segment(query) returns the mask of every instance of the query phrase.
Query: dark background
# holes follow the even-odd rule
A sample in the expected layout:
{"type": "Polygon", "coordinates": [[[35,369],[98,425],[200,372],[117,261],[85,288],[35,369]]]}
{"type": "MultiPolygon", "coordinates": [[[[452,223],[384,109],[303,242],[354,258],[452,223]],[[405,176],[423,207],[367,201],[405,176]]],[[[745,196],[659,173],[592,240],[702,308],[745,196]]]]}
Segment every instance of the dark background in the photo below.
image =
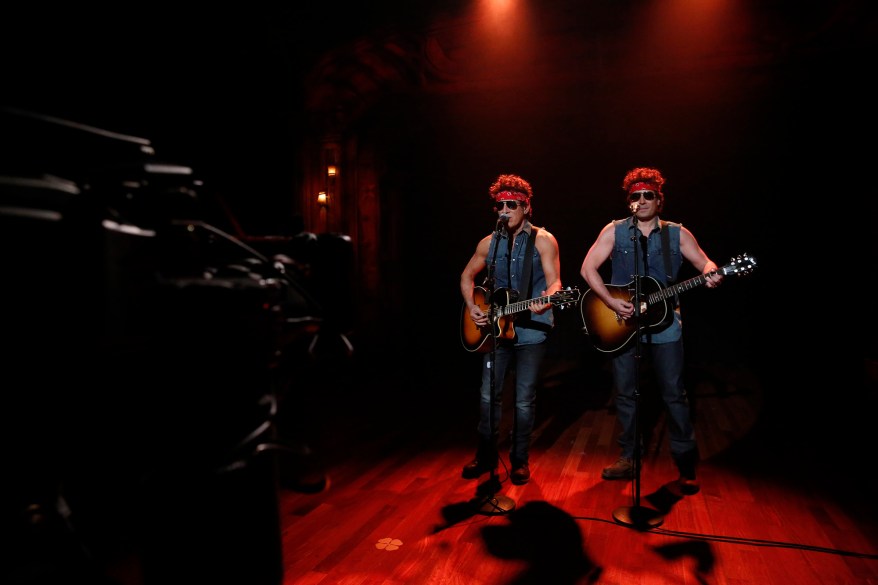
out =
{"type": "MultiPolygon", "coordinates": [[[[160,160],[192,167],[204,184],[203,197],[217,207],[216,227],[253,236],[294,233],[310,194],[304,155],[326,135],[327,121],[339,116],[342,141],[358,147],[357,171],[375,178],[381,208],[379,257],[359,259],[358,272],[376,265],[381,276],[379,318],[351,331],[357,368],[350,376],[344,361],[284,371],[293,400],[279,426],[305,437],[330,434],[338,444],[411,421],[423,428],[474,415],[472,397],[478,383],[478,358],[459,348],[459,274],[479,239],[495,228],[487,188],[500,173],[519,173],[534,186],[534,222],[554,233],[560,245],[563,284],[585,288],[578,271],[589,246],[605,223],[628,214],[619,183],[635,166],[658,166],[667,178],[664,218],[685,224],[719,266],[746,252],[758,261],[753,274],[729,278],[719,289],[687,291],[682,301],[689,377],[707,376],[719,389],[762,394],[765,408],[746,438],[762,465],[803,481],[859,476],[872,449],[876,390],[874,182],[876,7],[868,0],[681,2],[551,0],[515,4],[521,11],[497,27],[482,2],[249,3],[199,8],[157,4],[104,8],[23,6],[4,8],[0,23],[0,104],[150,140],[160,160]],[[330,428],[323,424],[347,408],[354,424],[330,428]]],[[[172,517],[192,519],[178,541],[180,557],[200,566],[189,545],[208,534],[204,551],[241,545],[249,521],[276,522],[274,510],[248,508],[268,499],[233,484],[234,473],[205,481],[201,467],[212,465],[264,415],[255,395],[267,390],[261,290],[191,289],[168,298],[150,288],[154,265],[173,266],[187,255],[170,245],[154,256],[119,237],[97,252],[77,233],[20,231],[13,220],[2,234],[7,302],[4,318],[4,457],[22,501],[8,500],[8,541],[22,543],[20,507],[42,497],[52,507],[60,476],[79,516],[108,532],[110,555],[127,518],[117,510],[135,507],[163,545],[172,517]],[[149,479],[156,510],[141,510],[128,495],[141,469],[169,469],[168,475],[149,479]],[[119,310],[131,331],[107,318],[119,310]]],[[[609,393],[607,362],[590,347],[575,312],[560,312],[549,359],[554,369],[545,404],[601,404],[609,393]]],[[[31,166],[27,154],[50,146],[68,163],[84,155],[75,144],[40,145],[43,135],[18,135],[2,126],[0,176],[31,166]]],[[[332,315],[359,311],[358,290],[342,287],[318,299],[332,315]]],[[[321,267],[333,278],[347,268],[338,256],[321,267]]],[[[344,203],[348,219],[360,211],[352,189],[344,203]]],[[[20,564],[18,549],[9,549],[0,563],[20,564]]],[[[257,476],[245,488],[271,485],[257,476]]]]}
{"type": "MultiPolygon", "coordinates": [[[[852,403],[825,396],[859,396],[864,362],[873,359],[875,311],[868,294],[875,288],[874,231],[871,227],[875,116],[870,84],[875,59],[875,9],[866,1],[748,2],[719,7],[729,13],[691,43],[684,38],[703,25],[680,5],[671,23],[657,22],[650,2],[555,2],[531,7],[525,28],[497,35],[484,52],[503,47],[518,48],[509,70],[481,66],[478,43],[461,39],[447,51],[455,78],[386,89],[347,130],[381,151],[386,190],[393,192],[392,229],[398,255],[388,281],[405,290],[400,306],[387,308],[387,324],[405,318],[389,360],[412,353],[415,366],[444,351],[451,365],[469,363],[457,346],[458,274],[480,238],[494,226],[486,190],[498,173],[519,173],[534,185],[535,222],[554,232],[560,244],[564,285],[582,286],[579,264],[603,224],[626,213],[619,184],[628,168],[657,165],[667,177],[665,219],[684,222],[718,265],[743,252],[757,258],[758,270],[711,293],[686,293],[687,343],[692,361],[742,362],[759,370],[779,409],[800,412],[787,423],[847,416],[852,403]],[[431,321],[444,324],[423,335],[423,322],[409,317],[426,302],[434,306],[431,321]]],[[[313,130],[309,101],[318,91],[327,58],[342,62],[359,40],[402,31],[421,32],[437,22],[467,30],[482,18],[463,15],[468,3],[365,2],[343,7],[322,3],[194,9],[169,5],[110,9],[7,9],[2,35],[3,103],[150,139],[160,158],[192,166],[223,198],[248,234],[270,234],[287,229],[302,187],[301,149],[313,130]]],[[[560,324],[574,355],[586,350],[574,318],[560,324]]]]}

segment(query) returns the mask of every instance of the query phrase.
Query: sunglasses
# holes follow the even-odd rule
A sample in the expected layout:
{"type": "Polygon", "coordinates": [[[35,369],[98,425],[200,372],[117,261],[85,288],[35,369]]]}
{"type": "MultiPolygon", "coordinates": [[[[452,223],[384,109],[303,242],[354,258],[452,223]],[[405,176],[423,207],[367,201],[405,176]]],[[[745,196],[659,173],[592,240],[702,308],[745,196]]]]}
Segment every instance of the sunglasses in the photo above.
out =
{"type": "Polygon", "coordinates": [[[650,201],[654,199],[656,195],[654,191],[636,191],[629,194],[628,199],[631,202],[636,202],[640,200],[641,196],[646,200],[650,201]]]}
{"type": "Polygon", "coordinates": [[[519,207],[519,202],[514,200],[509,201],[496,201],[494,204],[494,211],[501,211],[504,205],[511,210],[515,210],[519,207]]]}

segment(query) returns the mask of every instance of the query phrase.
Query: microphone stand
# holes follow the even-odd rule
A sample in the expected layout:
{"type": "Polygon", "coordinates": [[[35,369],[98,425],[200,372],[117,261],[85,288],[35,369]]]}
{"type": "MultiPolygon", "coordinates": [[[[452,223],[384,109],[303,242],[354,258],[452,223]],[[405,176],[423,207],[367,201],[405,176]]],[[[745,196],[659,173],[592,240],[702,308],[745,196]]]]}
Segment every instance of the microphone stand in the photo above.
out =
{"type": "Polygon", "coordinates": [[[496,472],[499,462],[499,453],[494,426],[495,379],[496,351],[496,310],[493,297],[495,284],[494,273],[501,234],[505,229],[505,224],[502,219],[497,222],[495,234],[495,244],[491,261],[488,266],[488,270],[483,287],[487,291],[489,306],[489,328],[490,358],[487,366],[490,371],[490,397],[488,407],[488,426],[490,434],[490,461],[497,460],[497,464],[491,466],[489,479],[479,487],[479,491],[485,493],[479,508],[479,513],[486,515],[500,515],[508,513],[515,509],[516,503],[512,498],[502,495],[497,495],[494,490],[500,487],[500,482],[496,472]]]}
{"type": "Polygon", "coordinates": [[[641,447],[640,408],[640,365],[642,354],[641,334],[642,330],[641,307],[642,292],[641,287],[640,262],[640,230],[638,226],[635,206],[632,218],[634,229],[634,234],[632,238],[634,251],[634,316],[636,327],[634,356],[636,368],[634,379],[634,451],[633,455],[634,479],[634,488],[633,505],[619,507],[614,510],[613,517],[619,523],[640,530],[644,530],[660,526],[663,522],[663,517],[659,511],[640,505],[641,447]]]}

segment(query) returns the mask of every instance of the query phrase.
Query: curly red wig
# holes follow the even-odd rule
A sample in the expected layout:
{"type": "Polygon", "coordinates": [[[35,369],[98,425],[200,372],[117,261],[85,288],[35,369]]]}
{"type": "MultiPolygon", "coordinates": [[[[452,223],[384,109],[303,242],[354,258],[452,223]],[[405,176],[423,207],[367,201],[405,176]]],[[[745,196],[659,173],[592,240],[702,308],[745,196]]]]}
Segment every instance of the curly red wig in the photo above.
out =
{"type": "Polygon", "coordinates": [[[659,205],[663,205],[664,196],[662,188],[666,180],[658,169],[650,167],[638,167],[628,171],[622,182],[622,187],[625,193],[626,201],[630,192],[645,189],[651,189],[655,191],[659,201],[659,205]]]}
{"type": "Polygon", "coordinates": [[[526,215],[530,217],[533,211],[531,201],[533,194],[532,188],[529,182],[517,175],[511,174],[502,174],[495,180],[489,188],[489,195],[493,201],[506,200],[519,200],[524,202],[528,208],[526,215]]]}

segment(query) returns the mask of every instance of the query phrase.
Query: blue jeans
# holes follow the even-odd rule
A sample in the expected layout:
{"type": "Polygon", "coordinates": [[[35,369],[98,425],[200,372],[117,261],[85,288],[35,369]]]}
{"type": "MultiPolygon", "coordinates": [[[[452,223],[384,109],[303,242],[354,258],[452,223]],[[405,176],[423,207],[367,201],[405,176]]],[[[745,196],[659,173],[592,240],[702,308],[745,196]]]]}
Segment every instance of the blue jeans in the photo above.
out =
{"type": "MultiPolygon", "coordinates": [[[[678,341],[658,344],[646,343],[641,344],[642,355],[644,359],[649,354],[660,392],[668,413],[670,450],[672,457],[678,466],[691,463],[697,455],[694,427],[691,420],[689,403],[683,380],[684,360],[682,338],[678,341]]],[[[616,395],[615,400],[617,415],[622,427],[618,442],[621,448],[621,457],[633,458],[635,444],[634,431],[636,402],[635,397],[635,385],[637,381],[638,369],[635,356],[636,346],[632,345],[628,350],[612,359],[612,369],[616,395]]]]}
{"type": "Polygon", "coordinates": [[[540,366],[546,351],[546,343],[528,345],[508,346],[500,344],[495,350],[495,367],[491,367],[491,352],[486,353],[483,358],[482,377],[480,392],[480,417],[477,429],[481,440],[481,445],[496,445],[502,411],[502,391],[509,367],[514,365],[515,370],[514,419],[511,433],[510,462],[513,468],[528,463],[530,441],[535,422],[536,391],[540,372],[540,366]],[[491,401],[491,373],[493,369],[494,375],[494,397],[491,401]],[[493,411],[488,407],[493,403],[493,411]]]}

